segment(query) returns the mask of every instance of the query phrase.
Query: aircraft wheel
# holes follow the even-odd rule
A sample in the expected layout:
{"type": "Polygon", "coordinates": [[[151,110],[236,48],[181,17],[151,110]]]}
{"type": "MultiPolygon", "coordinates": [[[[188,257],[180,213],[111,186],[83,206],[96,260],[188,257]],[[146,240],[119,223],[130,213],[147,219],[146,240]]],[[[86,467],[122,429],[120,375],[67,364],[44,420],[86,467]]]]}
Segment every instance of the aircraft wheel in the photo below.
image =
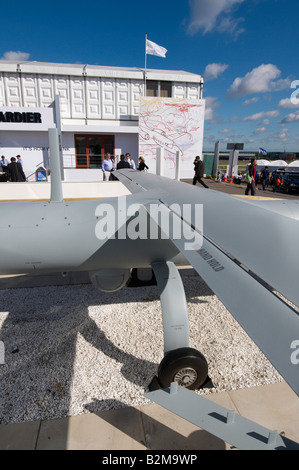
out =
{"type": "Polygon", "coordinates": [[[198,388],[206,381],[208,373],[208,365],[204,356],[197,350],[190,348],[181,348],[174,350],[167,353],[161,362],[158,369],[158,381],[163,388],[169,387],[172,382],[178,382],[179,385],[189,389],[194,390],[198,388]]]}

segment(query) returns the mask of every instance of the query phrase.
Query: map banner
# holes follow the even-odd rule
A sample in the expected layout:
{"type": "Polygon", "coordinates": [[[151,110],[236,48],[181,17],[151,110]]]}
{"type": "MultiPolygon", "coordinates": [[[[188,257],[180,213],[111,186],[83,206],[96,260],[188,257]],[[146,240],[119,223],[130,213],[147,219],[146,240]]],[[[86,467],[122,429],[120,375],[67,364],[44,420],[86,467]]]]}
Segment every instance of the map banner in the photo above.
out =
{"type": "Polygon", "coordinates": [[[178,151],[180,155],[180,178],[192,178],[194,174],[194,170],[193,163],[195,156],[199,155],[202,159],[204,119],[205,100],[195,100],[167,98],[141,97],[140,101],[139,124],[139,156],[144,157],[146,163],[149,168],[149,172],[156,173],[156,148],[161,146],[164,150],[163,175],[171,178],[175,178],[176,161],[176,155],[178,151]]]}

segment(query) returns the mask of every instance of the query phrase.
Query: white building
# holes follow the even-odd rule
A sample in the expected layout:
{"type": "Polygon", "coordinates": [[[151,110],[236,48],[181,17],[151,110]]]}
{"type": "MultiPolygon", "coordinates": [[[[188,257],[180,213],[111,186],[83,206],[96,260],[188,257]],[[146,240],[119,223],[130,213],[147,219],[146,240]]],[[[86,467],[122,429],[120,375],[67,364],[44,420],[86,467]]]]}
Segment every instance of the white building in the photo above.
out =
{"type": "MultiPolygon", "coordinates": [[[[101,162],[106,152],[110,152],[117,159],[120,154],[129,152],[137,164],[139,151],[139,97],[159,97],[177,100],[195,101],[202,99],[203,83],[203,76],[181,71],[155,70],[147,69],[145,75],[145,69],[96,66],[77,64],[61,64],[26,61],[20,62],[0,60],[0,155],[4,155],[7,159],[20,154],[22,158],[24,170],[27,176],[34,174],[38,166],[49,167],[48,142],[48,128],[56,126],[61,133],[61,139],[63,158],[63,176],[65,180],[101,180],[101,162]]],[[[199,142],[198,153],[202,152],[202,143],[199,142]]]]}

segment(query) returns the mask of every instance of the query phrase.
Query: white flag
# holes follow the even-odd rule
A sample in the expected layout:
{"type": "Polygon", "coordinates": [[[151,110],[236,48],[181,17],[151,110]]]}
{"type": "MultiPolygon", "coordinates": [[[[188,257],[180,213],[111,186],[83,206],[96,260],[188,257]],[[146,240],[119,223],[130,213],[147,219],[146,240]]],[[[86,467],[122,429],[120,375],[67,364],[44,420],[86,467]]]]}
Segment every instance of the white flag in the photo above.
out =
{"type": "Polygon", "coordinates": [[[166,57],[167,48],[166,50],[164,47],[160,46],[153,42],[146,39],[146,54],[154,55],[162,57],[166,57]]]}

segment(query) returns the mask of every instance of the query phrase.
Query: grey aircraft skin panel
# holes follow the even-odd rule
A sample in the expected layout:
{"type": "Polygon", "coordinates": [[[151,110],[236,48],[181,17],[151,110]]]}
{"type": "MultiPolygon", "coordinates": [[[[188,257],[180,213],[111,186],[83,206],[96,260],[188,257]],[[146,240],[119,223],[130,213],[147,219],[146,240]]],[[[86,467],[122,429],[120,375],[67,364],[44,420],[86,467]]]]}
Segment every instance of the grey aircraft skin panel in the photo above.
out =
{"type": "MultiPolygon", "coordinates": [[[[96,233],[97,225],[105,214],[103,210],[103,204],[114,208],[116,215],[119,208],[120,200],[127,207],[141,202],[158,202],[154,197],[147,193],[147,197],[135,196],[123,196],[119,198],[108,198],[104,200],[78,201],[48,203],[42,202],[10,202],[1,204],[0,237],[6,242],[0,248],[0,274],[22,274],[30,272],[87,271],[102,269],[120,269],[136,267],[150,267],[153,261],[173,259],[179,255],[179,250],[166,239],[162,240],[151,240],[148,232],[145,240],[125,238],[119,238],[115,229],[115,236],[109,239],[99,239],[96,233]]],[[[126,235],[130,217],[126,217],[120,221],[120,227],[124,226],[126,235]]],[[[117,228],[117,219],[113,225],[117,228]]]]}
{"type": "MultiPolygon", "coordinates": [[[[272,210],[268,210],[255,204],[251,204],[240,198],[208,189],[208,190],[154,175],[145,174],[133,175],[135,183],[135,192],[142,186],[142,190],[156,191],[158,199],[167,206],[178,203],[181,207],[185,204],[203,204],[203,228],[205,237],[217,245],[231,257],[237,260],[279,292],[291,302],[299,307],[298,271],[299,261],[299,251],[297,247],[299,236],[299,225],[296,217],[299,213],[299,205],[291,201],[289,212],[286,208],[287,215],[277,214],[272,210]],[[290,210],[294,215],[294,219],[290,215],[290,210]],[[256,229],[258,225],[258,239],[256,229]]],[[[127,180],[133,177],[132,170],[119,171],[118,179],[125,185],[127,180]]],[[[194,226],[194,212],[192,212],[189,222],[194,226]]],[[[128,187],[132,187],[131,182],[128,187]]]]}
{"type": "MultiPolygon", "coordinates": [[[[34,272],[79,270],[90,271],[154,266],[157,263],[179,260],[180,254],[194,267],[236,319],[243,327],[298,395],[299,391],[298,364],[294,365],[291,360],[291,344],[299,338],[299,319],[298,312],[275,295],[269,287],[274,288],[299,308],[298,270],[299,255],[295,248],[287,251],[276,249],[282,244],[296,248],[299,225],[297,219],[279,214],[235,197],[134,170],[122,170],[115,172],[116,177],[131,191],[132,195],[91,201],[23,202],[1,203],[0,236],[6,243],[0,246],[0,274],[22,274],[34,272]],[[102,237],[106,221],[108,226],[114,217],[105,217],[105,212],[112,208],[117,217],[117,222],[111,225],[107,238],[102,237]],[[184,228],[178,238],[173,232],[163,233],[164,222],[169,216],[170,226],[184,228]],[[141,239],[128,236],[129,229],[136,227],[147,227],[141,239]],[[157,205],[161,209],[160,219],[154,223],[150,207],[157,205]],[[203,208],[203,224],[198,223],[196,207],[203,208]],[[163,228],[158,237],[152,237],[152,228],[163,228]],[[134,219],[134,212],[140,210],[138,225],[134,219]],[[258,243],[255,235],[259,223],[259,238],[263,243],[258,243]],[[193,246],[189,229],[195,240],[193,246]],[[127,212],[128,207],[134,208],[133,212],[127,212]]],[[[296,205],[292,203],[292,212],[296,213],[296,205]]]]}
{"type": "Polygon", "coordinates": [[[276,200],[278,199],[264,200],[265,199],[258,200],[246,199],[242,199],[245,203],[253,205],[267,210],[283,216],[288,217],[292,219],[299,220],[299,200],[276,200]]]}

